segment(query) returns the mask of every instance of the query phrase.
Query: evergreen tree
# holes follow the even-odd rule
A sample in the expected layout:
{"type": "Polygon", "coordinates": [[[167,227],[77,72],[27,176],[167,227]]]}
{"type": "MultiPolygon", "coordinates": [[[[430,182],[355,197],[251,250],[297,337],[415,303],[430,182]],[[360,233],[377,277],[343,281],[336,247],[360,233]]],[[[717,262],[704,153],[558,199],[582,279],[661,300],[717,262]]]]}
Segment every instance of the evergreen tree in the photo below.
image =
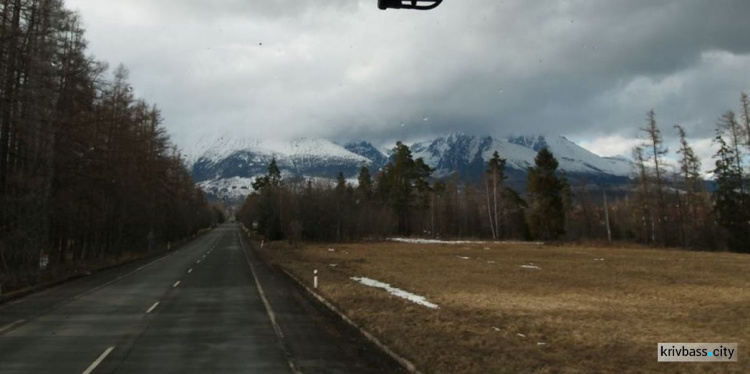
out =
{"type": "Polygon", "coordinates": [[[528,183],[527,187],[531,208],[529,220],[532,234],[535,238],[546,240],[556,240],[565,235],[565,219],[563,194],[564,190],[564,184],[556,174],[559,164],[556,158],[547,148],[542,148],[535,158],[535,166],[528,169],[528,183]]]}
{"type": "Polygon", "coordinates": [[[370,169],[363,165],[358,176],[358,185],[356,191],[361,199],[369,200],[372,196],[373,192],[373,181],[369,170],[370,169]]]}
{"type": "Polygon", "coordinates": [[[398,223],[398,233],[407,235],[411,232],[412,213],[416,208],[423,209],[429,206],[430,190],[428,179],[433,170],[420,159],[414,160],[410,148],[401,142],[397,142],[390,162],[379,176],[377,195],[395,211],[398,223]]]}
{"type": "Polygon", "coordinates": [[[276,161],[273,157],[267,169],[269,174],[258,178],[252,183],[252,187],[258,192],[257,206],[258,212],[258,223],[259,229],[269,240],[277,240],[282,238],[283,234],[283,194],[281,174],[276,161]]]}
{"type": "Polygon", "coordinates": [[[269,164],[268,169],[267,167],[268,172],[265,176],[259,177],[252,183],[252,187],[257,191],[261,191],[266,187],[280,187],[282,182],[281,174],[276,161],[275,156],[269,164]]]}
{"type": "Polygon", "coordinates": [[[718,188],[714,194],[715,202],[714,208],[717,221],[726,231],[728,247],[733,251],[750,252],[750,229],[748,208],[746,204],[747,198],[742,190],[742,171],[736,162],[737,157],[736,150],[731,144],[725,141],[722,127],[718,127],[715,142],[719,145],[719,149],[715,156],[716,160],[714,172],[718,188]]]}
{"type": "Polygon", "coordinates": [[[683,199],[678,192],[677,197],[680,225],[680,232],[682,239],[682,245],[686,247],[692,246],[694,242],[695,232],[699,222],[703,219],[699,216],[698,211],[700,186],[702,182],[700,172],[701,162],[688,142],[686,136],[685,129],[676,124],[675,128],[678,132],[680,147],[677,153],[680,155],[679,164],[679,173],[685,195],[683,199]]]}

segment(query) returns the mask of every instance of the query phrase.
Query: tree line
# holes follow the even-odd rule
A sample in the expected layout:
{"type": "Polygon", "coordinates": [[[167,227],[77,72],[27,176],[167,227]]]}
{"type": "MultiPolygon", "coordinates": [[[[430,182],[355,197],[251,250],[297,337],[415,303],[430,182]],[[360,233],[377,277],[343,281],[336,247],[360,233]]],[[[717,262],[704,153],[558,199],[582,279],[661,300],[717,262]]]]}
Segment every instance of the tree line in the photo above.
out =
{"type": "Polygon", "coordinates": [[[127,252],[155,249],[194,233],[200,228],[209,226],[218,216],[218,211],[207,204],[162,126],[162,115],[157,107],[135,97],[125,67],[116,67],[112,78],[108,78],[107,65],[88,56],[86,41],[79,17],[65,8],[62,0],[2,0],[0,12],[0,261],[1,279],[6,289],[33,283],[39,276],[39,260],[42,253],[49,255],[49,270],[93,260],[119,258],[127,252]]]}
{"type": "Polygon", "coordinates": [[[238,214],[240,220],[249,226],[255,224],[262,235],[272,240],[346,241],[383,238],[396,235],[442,238],[485,238],[497,240],[582,240],[631,242],[654,246],[709,250],[750,251],[750,204],[747,157],[750,147],[750,101],[744,92],[740,99],[739,116],[731,110],[721,116],[716,126],[715,144],[719,147],[712,172],[717,189],[710,192],[703,177],[701,162],[690,143],[684,127],[673,126],[680,146],[670,160],[654,110],[648,113],[644,126],[640,129],[642,144],[633,149],[634,167],[630,187],[591,186],[585,178],[571,182],[553,154],[547,149],[540,150],[532,167],[527,169],[527,190],[522,194],[506,185],[506,161],[496,152],[486,165],[485,172],[480,184],[462,182],[457,175],[444,180],[431,179],[432,169],[421,159],[414,159],[408,146],[400,142],[392,149],[389,165],[375,173],[363,166],[356,184],[349,184],[340,172],[335,184],[296,178],[283,180],[274,159],[269,167],[268,175],[258,179],[254,185],[255,192],[248,196],[238,214]]]}
{"type": "Polygon", "coordinates": [[[527,239],[558,240],[565,234],[564,210],[570,203],[569,186],[565,177],[557,174],[558,162],[546,148],[539,152],[535,166],[529,169],[529,191],[526,199],[506,184],[505,162],[496,152],[489,162],[483,186],[476,186],[461,182],[457,176],[443,181],[433,181],[430,176],[434,170],[420,158],[414,159],[411,149],[399,141],[393,149],[390,163],[375,175],[365,165],[361,168],[355,188],[340,172],[335,183],[299,179],[283,180],[275,160],[270,163],[267,175],[257,179],[253,185],[255,192],[248,196],[238,214],[239,219],[248,226],[255,224],[264,237],[273,240],[349,241],[367,239],[381,239],[393,235],[415,235],[438,238],[486,237],[489,231],[493,239],[527,239]]]}

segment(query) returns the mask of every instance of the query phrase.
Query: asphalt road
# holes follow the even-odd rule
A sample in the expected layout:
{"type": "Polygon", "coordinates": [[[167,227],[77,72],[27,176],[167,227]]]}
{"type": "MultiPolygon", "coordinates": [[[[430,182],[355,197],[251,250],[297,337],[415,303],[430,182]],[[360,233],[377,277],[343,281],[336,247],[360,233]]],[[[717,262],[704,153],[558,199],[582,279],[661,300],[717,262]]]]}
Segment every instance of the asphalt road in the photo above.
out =
{"type": "Polygon", "coordinates": [[[180,250],[155,260],[131,265],[100,273],[0,306],[0,373],[369,373],[401,372],[399,367],[319,307],[276,271],[259,261],[236,225],[226,224],[184,246],[180,250]]]}

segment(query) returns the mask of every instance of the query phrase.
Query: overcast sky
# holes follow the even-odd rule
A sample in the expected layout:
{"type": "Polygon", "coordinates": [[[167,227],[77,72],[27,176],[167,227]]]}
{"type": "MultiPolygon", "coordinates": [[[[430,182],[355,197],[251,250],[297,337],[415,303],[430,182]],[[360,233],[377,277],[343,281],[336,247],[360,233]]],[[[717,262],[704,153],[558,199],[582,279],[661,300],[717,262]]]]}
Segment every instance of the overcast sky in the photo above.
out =
{"type": "Polygon", "coordinates": [[[260,137],[326,137],[338,141],[365,139],[381,144],[398,139],[418,139],[453,131],[500,136],[515,133],[544,133],[565,135],[601,155],[629,154],[639,127],[644,124],[647,110],[654,109],[666,139],[673,138],[673,124],[684,125],[703,157],[709,156],[714,124],[723,111],[737,108],[740,91],[750,91],[750,0],[549,0],[447,0],[434,11],[378,10],[375,0],[66,0],[69,7],[81,13],[93,55],[114,65],[122,62],[131,70],[131,81],[140,96],[162,107],[166,126],[179,146],[188,147],[206,133],[226,133],[260,137]]]}

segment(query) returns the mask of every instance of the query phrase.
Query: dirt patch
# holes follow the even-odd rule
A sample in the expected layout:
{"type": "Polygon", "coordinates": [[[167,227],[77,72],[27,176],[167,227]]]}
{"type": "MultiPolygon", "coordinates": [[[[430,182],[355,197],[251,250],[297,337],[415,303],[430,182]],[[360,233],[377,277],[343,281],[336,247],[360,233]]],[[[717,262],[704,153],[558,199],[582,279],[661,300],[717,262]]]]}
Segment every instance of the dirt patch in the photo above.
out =
{"type": "Polygon", "coordinates": [[[750,256],[736,254],[583,247],[544,247],[486,243],[454,245],[389,243],[308,245],[295,249],[275,243],[260,250],[265,257],[311,285],[315,268],[319,271],[319,291],[352,319],[427,373],[578,372],[750,372],[750,360],[740,359],[739,363],[677,364],[656,362],[656,347],[658,342],[737,342],[741,350],[750,343],[750,273],[750,256]],[[423,297],[440,307],[431,309],[373,287],[354,281],[351,277],[367,277],[423,297]]]}

